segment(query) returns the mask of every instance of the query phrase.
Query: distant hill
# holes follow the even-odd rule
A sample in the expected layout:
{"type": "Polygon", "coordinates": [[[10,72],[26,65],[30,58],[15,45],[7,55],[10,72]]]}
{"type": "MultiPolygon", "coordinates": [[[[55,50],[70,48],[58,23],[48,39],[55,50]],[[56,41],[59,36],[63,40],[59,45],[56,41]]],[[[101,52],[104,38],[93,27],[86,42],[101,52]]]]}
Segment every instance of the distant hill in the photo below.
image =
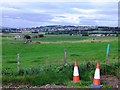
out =
{"type": "Polygon", "coordinates": [[[10,27],[8,27],[0,26],[0,29],[10,29],[10,27]]]}

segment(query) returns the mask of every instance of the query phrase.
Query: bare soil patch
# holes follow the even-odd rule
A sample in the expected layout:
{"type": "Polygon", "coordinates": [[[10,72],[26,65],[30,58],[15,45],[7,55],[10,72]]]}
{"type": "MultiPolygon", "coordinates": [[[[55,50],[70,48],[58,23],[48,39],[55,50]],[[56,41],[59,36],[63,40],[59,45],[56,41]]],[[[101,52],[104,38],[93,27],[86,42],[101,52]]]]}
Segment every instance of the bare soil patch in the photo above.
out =
{"type": "Polygon", "coordinates": [[[73,88],[75,87],[70,87],[62,85],[54,85],[46,84],[48,85],[44,85],[39,88],[73,88]]]}
{"type": "Polygon", "coordinates": [[[26,89],[24,90],[29,89],[48,89],[52,88],[50,89],[55,88],[60,88],[58,89],[67,88],[73,88],[75,87],[70,87],[63,85],[56,85],[54,84],[50,85],[52,84],[48,84],[41,86],[33,86],[29,85],[25,84],[27,85],[23,84],[25,85],[21,84],[16,84],[12,85],[14,84],[8,84],[10,85],[6,85],[1,88],[5,88],[3,89],[7,88],[5,89],[9,88],[13,88],[14,90],[14,88],[21,89],[26,89]]]}
{"type": "Polygon", "coordinates": [[[116,76],[108,75],[103,75],[102,77],[101,75],[101,80],[102,82],[106,82],[107,86],[111,86],[113,88],[118,88],[119,86],[119,81],[117,77],[116,76]]]}

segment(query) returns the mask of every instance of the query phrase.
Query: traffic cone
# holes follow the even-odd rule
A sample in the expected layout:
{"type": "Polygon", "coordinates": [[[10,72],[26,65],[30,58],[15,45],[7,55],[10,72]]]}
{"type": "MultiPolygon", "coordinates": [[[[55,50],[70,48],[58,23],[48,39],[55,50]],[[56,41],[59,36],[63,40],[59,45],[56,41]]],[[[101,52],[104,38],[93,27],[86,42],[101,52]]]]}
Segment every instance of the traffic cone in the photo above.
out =
{"type": "Polygon", "coordinates": [[[75,61],[74,66],[73,78],[73,82],[78,82],[80,80],[78,68],[78,63],[79,62],[75,61]]]}
{"type": "Polygon", "coordinates": [[[100,64],[101,63],[97,62],[96,68],[94,76],[93,84],[90,86],[93,88],[101,88],[103,86],[101,85],[100,84],[100,64]]]}

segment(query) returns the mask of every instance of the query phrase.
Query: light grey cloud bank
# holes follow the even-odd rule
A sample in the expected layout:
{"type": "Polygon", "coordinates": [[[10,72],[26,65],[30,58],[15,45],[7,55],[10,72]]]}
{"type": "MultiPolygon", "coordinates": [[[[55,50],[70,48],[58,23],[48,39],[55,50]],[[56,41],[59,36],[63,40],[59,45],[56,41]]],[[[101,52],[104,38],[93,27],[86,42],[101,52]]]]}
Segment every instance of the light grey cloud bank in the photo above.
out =
{"type": "Polygon", "coordinates": [[[14,3],[2,3],[2,6],[1,4],[0,8],[2,8],[2,17],[0,17],[1,22],[2,26],[13,27],[33,27],[43,25],[89,25],[112,26],[117,26],[118,24],[118,3],[116,2],[103,2],[105,3],[97,2],[24,2],[16,3],[12,2],[14,3]]]}

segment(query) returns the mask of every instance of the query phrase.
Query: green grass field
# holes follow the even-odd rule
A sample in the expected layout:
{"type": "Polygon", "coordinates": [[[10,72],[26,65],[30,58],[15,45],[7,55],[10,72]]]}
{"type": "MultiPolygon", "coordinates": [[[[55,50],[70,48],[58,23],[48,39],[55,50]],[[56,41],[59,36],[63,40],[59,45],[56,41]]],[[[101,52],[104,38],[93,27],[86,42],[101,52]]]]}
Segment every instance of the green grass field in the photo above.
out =
{"type": "MultiPolygon", "coordinates": [[[[100,41],[107,39],[105,40],[110,40],[112,39],[114,41],[106,42],[97,42],[93,43],[89,42],[80,43],[65,43],[59,44],[54,43],[50,44],[22,44],[25,42],[22,40],[14,40],[14,38],[10,38],[10,39],[3,38],[2,42],[3,50],[2,54],[3,56],[3,68],[7,68],[16,69],[17,57],[17,53],[20,53],[21,68],[25,68],[34,67],[34,66],[42,64],[42,65],[51,64],[58,63],[56,64],[63,63],[64,53],[64,48],[68,49],[67,50],[67,62],[69,63],[73,63],[76,59],[80,62],[78,63],[82,63],[86,61],[99,60],[102,62],[104,62],[105,61],[107,44],[110,43],[110,55],[109,60],[112,61],[117,60],[118,58],[118,46],[117,37],[110,37],[104,38],[104,37],[102,38],[97,38],[97,40],[102,40],[100,41]]],[[[47,42],[47,41],[51,42],[56,41],[70,41],[72,42],[72,40],[76,41],[80,40],[84,40],[92,38],[93,37],[88,38],[90,37],[70,36],[47,36],[44,38],[40,38],[39,40],[47,42]]],[[[36,40],[35,38],[33,41],[37,41],[36,40]]],[[[38,38],[37,40],[38,41],[38,38]]]]}
{"type": "MultiPolygon", "coordinates": [[[[74,62],[74,60],[78,60],[79,64],[83,64],[89,62],[94,62],[99,60],[101,64],[104,64],[106,59],[106,50],[108,43],[110,44],[110,48],[109,61],[111,63],[117,62],[118,60],[118,39],[117,37],[90,37],[72,36],[65,35],[53,36],[46,36],[42,38],[36,39],[32,39],[33,43],[31,44],[24,44],[24,40],[14,40],[14,38],[12,37],[7,38],[6,36],[13,36],[11,35],[4,34],[2,40],[2,69],[5,70],[7,69],[9,73],[10,72],[17,72],[17,53],[20,53],[20,68],[22,69],[26,69],[33,68],[39,66],[43,66],[43,67],[51,65],[60,65],[64,63],[64,50],[66,47],[67,51],[67,63],[69,64],[73,64],[74,62]],[[40,44],[34,43],[38,41],[43,43],[40,44]],[[94,38],[97,40],[93,42],[92,43],[92,39],[94,38]],[[44,43],[47,42],[49,43],[44,43]],[[99,42],[96,42],[97,41],[99,42]],[[62,43],[59,43],[60,42],[62,43]]],[[[41,82],[37,82],[38,85],[41,82]]],[[[19,78],[21,77],[24,78],[21,75],[19,78]]],[[[8,82],[4,80],[2,80],[5,82],[8,82]]],[[[54,80],[53,82],[55,82],[54,80]]],[[[62,82],[61,80],[60,82],[62,82]]],[[[51,74],[52,76],[52,73],[51,74]]],[[[71,75],[70,76],[71,78],[71,75]]],[[[61,77],[62,79],[62,76],[61,77]]]]}

